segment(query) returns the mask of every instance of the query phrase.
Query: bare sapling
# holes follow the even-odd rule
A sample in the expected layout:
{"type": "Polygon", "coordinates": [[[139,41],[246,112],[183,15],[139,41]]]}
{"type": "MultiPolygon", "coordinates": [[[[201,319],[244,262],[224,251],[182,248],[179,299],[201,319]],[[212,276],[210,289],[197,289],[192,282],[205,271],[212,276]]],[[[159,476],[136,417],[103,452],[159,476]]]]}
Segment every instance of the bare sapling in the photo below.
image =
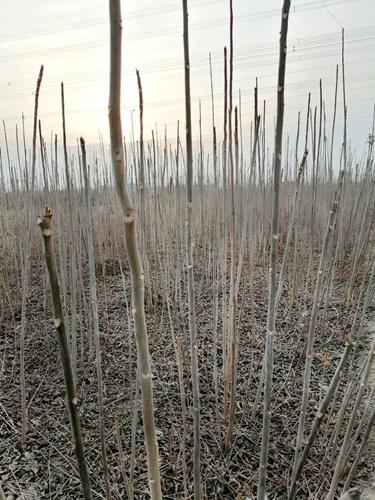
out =
{"type": "Polygon", "coordinates": [[[27,295],[28,291],[30,266],[30,256],[32,243],[31,218],[34,205],[36,154],[37,117],[38,115],[39,93],[42,80],[44,67],[41,66],[36,86],[34,105],[34,115],[33,128],[32,151],[31,180],[31,196],[29,208],[27,214],[27,227],[26,246],[24,254],[22,289],[21,318],[20,339],[20,371],[21,393],[21,432],[20,443],[22,448],[26,447],[27,420],[27,399],[25,368],[25,346],[26,324],[27,295]]]}
{"type": "Polygon", "coordinates": [[[273,348],[276,318],[277,269],[279,230],[279,204],[281,169],[284,110],[284,94],[286,65],[287,43],[288,24],[290,5],[290,0],[283,0],[280,38],[277,98],[277,109],[274,158],[271,233],[271,242],[269,272],[269,285],[267,325],[266,341],[264,359],[264,403],[262,437],[258,485],[257,499],[262,500],[266,499],[266,481],[269,446],[271,411],[271,397],[273,366],[273,348]]]}
{"type": "Polygon", "coordinates": [[[235,190],[237,186],[235,183],[235,177],[233,155],[232,113],[233,103],[233,2],[230,0],[230,52],[229,75],[229,102],[228,115],[229,155],[229,171],[230,193],[230,244],[231,256],[230,279],[230,296],[231,300],[230,319],[230,341],[228,347],[229,357],[228,355],[229,402],[228,424],[225,445],[227,449],[230,447],[233,436],[236,400],[235,402],[237,363],[237,287],[236,280],[237,276],[236,259],[236,221],[235,198],[235,190]]]}
{"type": "Polygon", "coordinates": [[[293,473],[293,477],[302,451],[306,417],[310,391],[311,374],[314,351],[314,345],[316,330],[316,326],[320,304],[325,269],[328,256],[329,245],[339,204],[340,194],[343,176],[343,171],[340,171],[339,184],[332,203],[323,242],[317,274],[313,299],[313,303],[311,312],[307,342],[307,346],[303,382],[303,389],[297,437],[293,473]]]}
{"type": "Polygon", "coordinates": [[[314,419],[310,433],[308,437],[304,448],[299,458],[291,484],[288,500],[294,500],[296,493],[297,482],[301,474],[308,455],[318,433],[322,420],[326,413],[330,403],[334,395],[347,360],[351,351],[352,344],[350,341],[346,346],[331,382],[321,403],[314,419]]]}
{"type": "Polygon", "coordinates": [[[224,388],[224,421],[226,421],[228,414],[228,385],[229,381],[228,364],[227,360],[228,358],[228,344],[227,339],[228,335],[227,320],[227,287],[226,283],[227,267],[227,234],[228,232],[226,211],[227,213],[227,151],[228,133],[227,129],[228,115],[228,72],[227,47],[224,47],[224,109],[222,155],[222,182],[223,186],[222,221],[222,263],[221,267],[222,285],[222,345],[223,368],[224,388]]]}
{"type": "Polygon", "coordinates": [[[125,228],[125,243],[131,272],[132,284],[132,295],[133,315],[137,348],[138,368],[140,377],[143,418],[143,425],[145,437],[147,457],[149,486],[152,500],[158,500],[162,498],[160,477],[158,444],[156,440],[151,365],[145,316],[144,299],[144,275],[138,245],[136,227],[136,211],[128,190],[126,176],[121,116],[121,76],[122,32],[121,5],[120,0],[109,0],[110,26],[110,72],[109,119],[112,163],[117,195],[121,206],[125,228]]]}
{"type": "MultiPolygon", "coordinates": [[[[375,421],[375,406],[374,406],[366,424],[364,433],[359,447],[357,451],[353,462],[348,475],[345,482],[343,490],[344,492],[349,491],[351,483],[357,470],[359,464],[361,459],[363,459],[363,454],[366,448],[369,443],[370,434],[374,427],[375,421]]],[[[372,394],[374,391],[374,385],[373,387],[372,394]]],[[[373,396],[373,394],[370,395],[373,396]]]]}
{"type": "Polygon", "coordinates": [[[65,175],[69,212],[69,220],[71,241],[70,250],[70,268],[71,300],[71,350],[74,376],[76,377],[77,367],[77,334],[76,327],[77,321],[76,312],[77,288],[76,278],[77,266],[77,255],[75,237],[73,211],[74,210],[72,193],[73,183],[69,170],[68,154],[67,150],[66,131],[65,103],[64,90],[64,85],[61,81],[61,95],[62,117],[63,141],[65,175]]]}
{"type": "Polygon", "coordinates": [[[54,323],[56,330],[65,384],[67,403],[70,418],[74,447],[84,498],[86,500],[92,500],[92,496],[89,475],[84,453],[83,445],[80,427],[80,423],[78,407],[78,400],[75,389],[75,383],[69,345],[69,338],[63,312],[60,291],[52,241],[52,211],[46,206],[43,216],[39,217],[38,222],[43,238],[45,254],[45,259],[49,277],[54,313],[54,323]]]}
{"type": "Polygon", "coordinates": [[[190,341],[191,367],[191,373],[193,393],[193,403],[194,437],[193,460],[194,492],[194,499],[198,500],[202,497],[201,486],[200,459],[200,405],[199,382],[199,366],[195,311],[194,279],[193,268],[193,236],[192,231],[193,213],[193,171],[192,138],[191,101],[190,78],[189,30],[188,15],[188,4],[187,0],[183,0],[183,33],[184,55],[185,95],[186,140],[186,180],[187,200],[186,215],[187,219],[186,230],[186,252],[188,287],[188,298],[190,341]]]}
{"type": "Polygon", "coordinates": [[[102,371],[101,354],[98,307],[94,251],[93,228],[92,230],[93,221],[91,209],[92,205],[90,181],[86,157],[86,151],[84,138],[80,138],[80,142],[82,157],[82,164],[85,193],[85,199],[87,234],[87,243],[89,270],[89,278],[90,298],[93,321],[96,367],[98,386],[98,399],[99,427],[101,454],[106,495],[107,499],[111,499],[111,492],[109,480],[108,465],[106,447],[105,424],[105,419],[103,399],[103,390],[102,371]]]}
{"type": "Polygon", "coordinates": [[[345,465],[348,459],[348,450],[350,443],[350,439],[354,425],[358,416],[359,407],[365,392],[368,387],[371,367],[375,357],[375,342],[374,340],[364,364],[364,372],[362,376],[359,388],[357,392],[346,429],[345,434],[337,460],[329,491],[327,496],[327,500],[333,500],[335,496],[338,484],[343,474],[345,465]]]}
{"type": "Polygon", "coordinates": [[[143,240],[145,236],[145,179],[144,156],[144,151],[143,128],[143,93],[141,79],[140,74],[138,70],[136,70],[137,81],[139,97],[139,112],[140,130],[139,153],[139,178],[140,200],[140,220],[141,248],[143,248],[144,244],[143,240]]]}
{"type": "Polygon", "coordinates": [[[294,231],[296,218],[297,216],[298,198],[301,179],[304,170],[308,152],[306,148],[298,171],[294,196],[293,201],[292,210],[290,218],[285,246],[283,259],[280,271],[276,299],[276,312],[280,300],[283,288],[285,271],[289,254],[289,248],[292,240],[292,236],[294,231]]]}

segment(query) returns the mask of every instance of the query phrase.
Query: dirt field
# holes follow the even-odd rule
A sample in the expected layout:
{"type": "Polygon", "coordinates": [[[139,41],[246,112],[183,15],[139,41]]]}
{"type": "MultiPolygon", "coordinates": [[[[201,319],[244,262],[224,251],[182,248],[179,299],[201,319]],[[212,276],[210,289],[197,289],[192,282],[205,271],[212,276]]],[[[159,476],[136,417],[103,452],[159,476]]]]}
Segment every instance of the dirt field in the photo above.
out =
{"type": "MultiPolygon", "coordinates": [[[[34,265],[28,302],[26,359],[28,402],[28,442],[26,450],[21,451],[18,444],[20,423],[19,361],[17,351],[17,328],[13,329],[12,313],[8,310],[1,325],[1,350],[4,362],[1,378],[1,454],[0,476],[7,499],[68,499],[81,498],[65,403],[64,387],[53,326],[50,300],[44,305],[43,291],[44,271],[41,263],[34,265]]],[[[254,406],[262,365],[267,294],[266,279],[259,265],[255,277],[254,326],[248,290],[245,285],[239,299],[240,350],[237,405],[235,425],[235,441],[230,453],[223,453],[224,432],[221,396],[217,418],[213,379],[212,320],[213,315],[212,282],[197,272],[196,279],[198,286],[197,315],[199,338],[203,478],[205,499],[236,499],[253,498],[256,487],[262,420],[262,406],[254,406]]],[[[126,317],[127,308],[120,270],[116,262],[109,262],[98,284],[105,393],[107,444],[113,498],[126,498],[125,482],[131,480],[133,462],[135,498],[147,498],[147,473],[144,452],[139,397],[134,414],[136,354],[134,343],[126,317]],[[122,459],[119,452],[116,422],[121,434],[122,459]],[[132,439],[136,441],[136,453],[132,460],[130,451],[132,439]],[[132,414],[136,415],[136,428],[132,438],[132,414]]],[[[301,301],[279,321],[275,349],[275,367],[273,396],[269,479],[272,488],[269,492],[270,498],[286,498],[286,485],[294,454],[294,436],[296,431],[301,394],[304,359],[303,351],[306,326],[301,301]]],[[[182,461],[183,439],[182,419],[176,359],[165,301],[161,300],[152,311],[148,306],[147,318],[153,366],[157,432],[160,450],[163,490],[167,499],[183,498],[182,461]]],[[[77,382],[82,426],[88,462],[96,498],[104,498],[97,428],[97,393],[92,344],[83,315],[78,315],[79,363],[77,382]]],[[[333,298],[318,331],[312,385],[314,391],[309,408],[309,425],[341,355],[347,318],[345,308],[333,298]]],[[[312,498],[308,492],[320,484],[318,498],[324,498],[332,473],[332,463],[328,456],[322,467],[321,439],[317,441],[309,458],[298,495],[300,499],[312,498]]],[[[174,332],[181,341],[185,372],[185,387],[190,407],[190,383],[186,376],[186,367],[189,361],[187,310],[179,310],[171,301],[174,332]]],[[[191,485],[192,419],[188,407],[186,453],[188,478],[191,485]]],[[[372,463],[369,459],[360,469],[358,480],[370,478],[372,463]]],[[[20,304],[15,301],[14,320],[17,326],[20,320],[20,304]]],[[[220,323],[217,349],[220,371],[221,355],[220,323]]],[[[325,427],[326,432],[333,428],[334,411],[325,427]]],[[[129,274],[126,267],[124,271],[126,294],[129,286],[129,274]]],[[[364,346],[369,343],[365,335],[364,346]]]]}

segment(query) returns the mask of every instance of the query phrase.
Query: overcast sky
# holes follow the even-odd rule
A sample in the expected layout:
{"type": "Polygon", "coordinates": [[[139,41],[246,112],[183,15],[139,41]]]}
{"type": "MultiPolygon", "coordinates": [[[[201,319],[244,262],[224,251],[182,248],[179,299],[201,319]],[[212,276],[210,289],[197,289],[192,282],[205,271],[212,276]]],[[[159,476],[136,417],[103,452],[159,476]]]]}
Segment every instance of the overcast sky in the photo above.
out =
{"type": "MultiPolygon", "coordinates": [[[[109,54],[108,0],[66,0],[62,1],[38,0],[0,0],[1,33],[0,38],[0,117],[6,121],[9,137],[25,113],[27,127],[31,126],[35,83],[40,65],[44,64],[45,72],[41,90],[40,111],[44,133],[48,138],[51,131],[61,134],[60,81],[65,84],[68,139],[71,145],[82,134],[88,142],[97,142],[99,129],[108,140],[107,114],[109,54]]],[[[312,104],[319,103],[319,78],[322,78],[327,117],[327,126],[331,124],[334,92],[335,66],[341,59],[341,25],[346,29],[346,72],[349,132],[353,146],[362,147],[370,130],[375,94],[375,0],[294,0],[291,9],[287,64],[286,131],[294,135],[299,109],[304,113],[308,92],[312,92],[312,104]]],[[[129,135],[131,110],[135,109],[134,122],[137,131],[137,91],[135,68],[140,69],[144,93],[146,138],[156,123],[160,132],[166,124],[169,136],[174,137],[178,118],[184,124],[182,25],[181,0],[124,0],[122,4],[124,33],[123,121],[125,134],[129,135]]],[[[281,0],[233,0],[235,20],[234,88],[236,103],[241,88],[243,133],[248,134],[253,111],[252,98],[255,77],[259,78],[260,100],[267,99],[269,129],[272,133],[276,91],[277,61],[281,0]]],[[[211,108],[208,54],[212,54],[217,125],[220,130],[223,111],[223,48],[228,42],[228,0],[189,0],[191,38],[192,88],[195,138],[197,134],[198,105],[201,99],[204,141],[210,140],[211,108]]],[[[342,127],[341,86],[337,126],[342,127]]]]}

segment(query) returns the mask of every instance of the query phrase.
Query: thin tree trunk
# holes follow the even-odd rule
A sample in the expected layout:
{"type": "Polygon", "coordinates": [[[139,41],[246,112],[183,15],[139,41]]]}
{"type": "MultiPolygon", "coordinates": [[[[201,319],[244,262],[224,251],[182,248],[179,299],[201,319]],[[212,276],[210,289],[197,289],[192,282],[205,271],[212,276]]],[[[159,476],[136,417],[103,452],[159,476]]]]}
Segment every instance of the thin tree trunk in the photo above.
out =
{"type": "Polygon", "coordinates": [[[76,270],[77,266],[76,261],[77,256],[76,251],[75,233],[73,219],[72,182],[70,177],[68,160],[66,136],[65,106],[64,89],[63,81],[61,82],[61,94],[62,116],[63,140],[64,162],[65,167],[66,187],[68,199],[70,232],[71,239],[70,256],[71,256],[70,263],[71,300],[71,339],[70,339],[74,377],[76,378],[77,372],[77,351],[76,312],[76,298],[77,294],[76,285],[76,270]]]}
{"type": "Polygon", "coordinates": [[[98,384],[98,400],[99,422],[99,429],[101,449],[101,454],[105,487],[106,495],[107,499],[111,500],[111,493],[109,479],[106,445],[105,426],[105,420],[103,400],[103,389],[100,340],[99,321],[95,267],[93,234],[92,225],[93,224],[91,208],[92,204],[89,174],[86,159],[85,139],[80,138],[85,193],[86,211],[87,239],[88,253],[89,271],[90,297],[93,320],[96,364],[96,368],[98,384]]]}
{"type": "Polygon", "coordinates": [[[276,303],[275,305],[276,313],[283,289],[284,277],[287,261],[289,254],[289,249],[293,234],[294,230],[296,217],[297,213],[298,197],[301,178],[303,173],[308,153],[306,149],[305,151],[298,171],[292,209],[290,219],[285,246],[283,259],[281,269],[279,275],[279,279],[276,297],[276,303]]]}
{"type": "Polygon", "coordinates": [[[199,374],[198,351],[196,327],[194,285],[193,262],[192,216],[193,204],[192,192],[193,186],[192,132],[191,107],[190,78],[189,33],[188,14],[188,4],[187,0],[183,0],[183,28],[185,79],[185,103],[186,125],[186,166],[187,178],[186,182],[187,190],[187,206],[186,245],[188,288],[189,323],[190,337],[191,365],[191,371],[193,394],[194,443],[193,455],[194,499],[198,500],[202,497],[201,486],[200,463],[200,406],[199,383],[199,374]]]}
{"type": "Polygon", "coordinates": [[[120,0],[109,0],[110,20],[110,84],[109,107],[109,120],[111,144],[112,163],[117,193],[121,206],[125,227],[125,241],[130,267],[132,280],[133,314],[137,347],[138,367],[139,367],[142,399],[143,421],[147,455],[149,484],[152,499],[157,500],[162,498],[161,491],[158,444],[156,440],[153,398],[151,366],[144,308],[144,276],[139,253],[136,230],[136,212],[127,187],[122,135],[121,112],[121,72],[122,26],[120,0]]]}
{"type": "Polygon", "coordinates": [[[278,75],[277,102],[277,111],[275,141],[273,185],[272,213],[271,232],[271,246],[269,276],[269,289],[266,342],[264,360],[265,373],[264,392],[264,407],[261,451],[259,471],[258,490],[257,496],[258,500],[264,500],[266,496],[266,480],[269,446],[271,407],[271,397],[273,366],[273,346],[275,330],[276,310],[277,271],[279,228],[279,196],[282,152],[282,143],[284,112],[284,92],[286,63],[287,41],[288,24],[290,5],[290,0],[283,1],[280,41],[279,64],[278,75]]]}
{"type": "Polygon", "coordinates": [[[66,391],[67,403],[70,417],[74,447],[80,477],[85,500],[92,500],[92,496],[89,475],[85,459],[80,427],[79,413],[78,408],[78,400],[76,396],[75,385],[69,346],[69,337],[65,323],[61,300],[57,271],[51,238],[52,234],[52,212],[47,206],[43,217],[39,217],[38,222],[43,237],[45,253],[45,258],[49,276],[54,312],[54,322],[56,330],[63,370],[66,391]]]}
{"type": "Polygon", "coordinates": [[[41,66],[36,86],[34,109],[33,134],[32,147],[31,184],[31,196],[29,208],[27,216],[27,235],[25,253],[25,259],[23,269],[22,292],[21,317],[20,342],[20,368],[21,390],[21,433],[20,444],[23,449],[26,445],[27,413],[25,365],[25,346],[26,324],[26,315],[30,260],[31,247],[32,243],[31,220],[34,202],[35,186],[36,148],[37,122],[39,95],[44,67],[41,66]]]}
{"type": "Polygon", "coordinates": [[[226,448],[229,449],[232,439],[234,426],[235,408],[236,375],[237,371],[236,363],[237,363],[236,349],[237,345],[237,296],[236,273],[236,224],[235,201],[235,188],[236,190],[233,155],[232,113],[233,87],[233,2],[230,0],[230,51],[229,74],[229,103],[228,116],[229,154],[230,199],[230,243],[231,253],[230,284],[231,309],[230,314],[230,327],[231,335],[228,350],[230,354],[228,360],[228,370],[229,382],[228,386],[229,392],[229,409],[227,433],[225,443],[226,448]]]}
{"type": "Polygon", "coordinates": [[[346,362],[351,351],[352,343],[347,343],[346,347],[330,384],[316,414],[311,430],[304,449],[298,461],[294,475],[292,479],[288,500],[292,500],[295,498],[297,482],[301,474],[309,452],[315,439],[320,427],[320,425],[334,394],[346,362]]]}
{"type": "Polygon", "coordinates": [[[296,445],[293,473],[294,476],[296,470],[302,449],[305,429],[305,423],[309,398],[310,390],[311,371],[313,359],[316,324],[317,320],[324,274],[327,258],[329,244],[338,207],[338,202],[340,195],[341,183],[343,175],[341,171],[338,190],[335,194],[326,228],[317,275],[312,308],[309,327],[305,365],[303,381],[303,390],[296,445]]]}

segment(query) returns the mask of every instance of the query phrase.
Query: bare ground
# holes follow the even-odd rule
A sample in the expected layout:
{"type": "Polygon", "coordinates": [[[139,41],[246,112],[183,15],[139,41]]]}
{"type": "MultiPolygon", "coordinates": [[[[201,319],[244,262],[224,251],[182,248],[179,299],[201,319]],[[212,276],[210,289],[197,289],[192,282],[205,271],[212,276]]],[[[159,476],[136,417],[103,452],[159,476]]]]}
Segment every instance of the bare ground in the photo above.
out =
{"type": "MultiPolygon", "coordinates": [[[[20,319],[20,301],[7,313],[1,327],[1,351],[5,360],[0,383],[0,478],[8,499],[76,499],[81,497],[65,404],[64,387],[53,326],[50,302],[45,305],[43,299],[42,264],[35,264],[28,298],[26,359],[28,398],[28,441],[26,451],[19,448],[20,424],[20,396],[18,342],[20,319]]],[[[241,290],[239,302],[239,335],[240,339],[235,439],[230,453],[223,450],[225,431],[222,416],[222,381],[220,377],[220,404],[217,412],[214,393],[212,336],[213,296],[212,283],[197,276],[197,315],[199,338],[202,440],[202,471],[204,494],[207,499],[252,499],[256,489],[262,422],[262,407],[253,409],[262,365],[267,296],[267,288],[263,268],[255,268],[254,312],[255,325],[252,321],[250,294],[246,286],[241,290]]],[[[108,458],[114,499],[126,498],[117,442],[115,420],[119,421],[127,474],[129,474],[136,357],[134,344],[126,319],[126,302],[117,263],[108,263],[105,277],[100,278],[98,291],[101,323],[108,458]]],[[[303,305],[302,300],[291,310],[280,317],[276,340],[270,460],[268,476],[270,498],[285,498],[288,472],[292,464],[301,393],[307,316],[301,314],[310,303],[303,305]]],[[[148,308],[147,318],[153,364],[156,415],[161,461],[162,485],[165,499],[183,499],[182,462],[182,421],[177,369],[166,308],[161,299],[153,311],[148,308]]],[[[78,349],[79,355],[78,388],[82,429],[95,498],[104,498],[97,427],[96,377],[88,325],[84,313],[78,316],[78,349]]],[[[333,297],[324,322],[320,322],[318,329],[309,416],[311,422],[319,401],[334,371],[343,349],[347,313],[340,300],[333,297]]],[[[306,466],[297,499],[323,498],[329,484],[333,468],[330,460],[321,468],[322,446],[316,443],[306,466]]],[[[144,452],[140,407],[138,402],[134,478],[135,498],[147,499],[147,475],[144,452]]],[[[180,310],[172,299],[172,308],[175,332],[181,338],[184,352],[185,380],[189,407],[191,394],[187,367],[189,359],[187,309],[180,310]]],[[[187,463],[189,479],[188,490],[192,493],[191,475],[192,465],[192,421],[188,410],[187,463]]],[[[221,370],[221,321],[219,321],[218,357],[221,370]]],[[[359,470],[358,478],[362,479],[368,475],[368,467],[359,470]]],[[[129,288],[129,277],[126,269],[125,284],[129,288]]],[[[282,302],[281,311],[288,311],[287,304],[282,302]]],[[[326,429],[333,430],[333,419],[326,429]]]]}
{"type": "MultiPolygon", "coordinates": [[[[374,461],[375,453],[375,428],[373,428],[371,432],[367,448],[367,452],[366,454],[365,461],[369,460],[369,463],[373,465],[368,474],[363,480],[363,492],[361,498],[364,500],[375,500],[375,459],[374,461]]],[[[373,319],[369,324],[368,330],[371,341],[373,341],[375,336],[375,320],[373,319]]],[[[369,381],[371,385],[375,384],[375,364],[373,363],[372,365],[370,377],[369,381]]],[[[375,404],[375,401],[372,402],[375,404]]]]}

